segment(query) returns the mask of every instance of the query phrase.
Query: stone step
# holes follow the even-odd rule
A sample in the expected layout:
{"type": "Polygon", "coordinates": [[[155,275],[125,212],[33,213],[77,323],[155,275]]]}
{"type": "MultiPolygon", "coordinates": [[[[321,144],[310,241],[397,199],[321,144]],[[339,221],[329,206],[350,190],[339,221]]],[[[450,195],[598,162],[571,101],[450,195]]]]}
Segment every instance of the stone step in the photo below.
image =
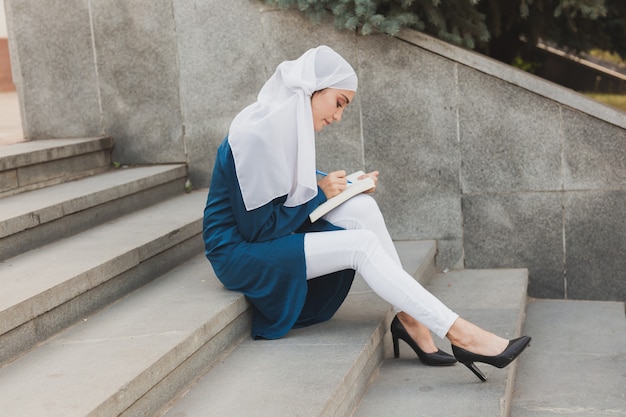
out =
{"type": "Polygon", "coordinates": [[[249,332],[250,321],[245,298],[237,293],[226,291],[214,277],[209,263],[202,255],[198,255],[105,309],[67,329],[26,354],[0,369],[0,392],[4,416],[50,416],[67,417],[137,415],[151,416],[183,386],[221,357],[223,350],[235,344],[249,332]]]}
{"type": "MultiPolygon", "coordinates": [[[[242,346],[252,345],[256,350],[245,359],[264,367],[262,350],[275,341],[251,341],[249,305],[241,294],[225,290],[213,274],[209,263],[202,255],[198,255],[115,303],[71,327],[0,369],[0,393],[4,414],[14,416],[149,416],[161,413],[162,407],[206,371],[219,368],[234,356],[229,351],[241,352],[242,346]]],[[[295,369],[303,367],[316,368],[316,354],[301,348],[308,342],[325,358],[326,368],[344,367],[342,356],[360,356],[367,368],[376,368],[376,361],[370,357],[372,352],[380,351],[380,347],[364,341],[375,327],[381,338],[387,321],[383,324],[381,318],[389,315],[389,306],[373,299],[370,291],[357,282],[339,316],[326,323],[297,331],[282,341],[291,345],[282,361],[295,369]],[[367,313],[361,313],[364,301],[368,303],[367,313]],[[300,353],[296,363],[292,355],[300,353]],[[356,345],[352,339],[362,340],[356,345]]],[[[415,253],[429,254],[423,263],[432,263],[434,259],[434,242],[414,242],[415,253]]],[[[299,388],[317,388],[319,372],[306,377],[299,388]]],[[[355,368],[346,378],[364,385],[368,378],[355,368]]],[[[274,374],[279,380],[294,385],[288,374],[274,374]]],[[[345,397],[353,396],[347,384],[341,388],[345,397]]],[[[404,241],[402,253],[407,253],[412,244],[404,241]]],[[[259,415],[254,408],[241,415],[259,415]]],[[[275,363],[278,358],[275,351],[268,354],[275,363]]],[[[325,387],[329,381],[321,380],[319,385],[325,387]]],[[[256,393],[250,392],[242,396],[249,397],[256,393]]]]}
{"type": "MultiPolygon", "coordinates": [[[[390,354],[381,367],[378,374],[355,412],[353,417],[408,416],[418,415],[456,417],[479,416],[483,417],[506,416],[510,407],[510,400],[517,363],[513,363],[506,368],[499,369],[483,364],[477,364],[488,378],[487,382],[482,382],[462,364],[446,367],[428,367],[420,363],[415,354],[404,341],[400,341],[400,358],[396,359],[390,354]]],[[[504,337],[513,338],[519,336],[525,312],[527,280],[527,271],[522,269],[508,270],[466,270],[437,274],[427,286],[432,293],[461,316],[504,337]]],[[[451,353],[450,344],[435,338],[439,348],[451,353]]]]}
{"type": "Polygon", "coordinates": [[[11,195],[103,172],[111,168],[111,150],[114,142],[108,137],[97,137],[95,138],[67,139],[53,139],[22,142],[0,147],[0,197],[11,195]]]}
{"type": "Polygon", "coordinates": [[[201,231],[202,214],[207,190],[200,190],[170,199],[137,212],[129,214],[68,238],[12,258],[0,264],[0,362],[7,361],[76,321],[105,306],[120,297],[148,282],[192,256],[202,252],[201,231]]]}
{"type": "Polygon", "coordinates": [[[111,170],[104,173],[3,198],[0,216],[0,261],[85,230],[96,225],[183,193],[186,176],[186,165],[161,165],[111,170]]]}
{"type": "MultiPolygon", "coordinates": [[[[370,378],[384,358],[384,337],[392,317],[390,306],[373,293],[358,276],[344,304],[330,321],[306,328],[293,330],[283,339],[257,341],[247,338],[188,390],[166,413],[165,417],[188,416],[238,416],[272,417],[349,416],[367,387],[370,378]]],[[[435,242],[395,242],[406,271],[416,271],[416,280],[426,282],[429,278],[423,271],[433,271],[435,242]]]]}
{"type": "Polygon", "coordinates": [[[511,417],[564,416],[626,416],[626,321],[623,302],[580,301],[566,300],[534,300],[529,304],[524,330],[533,336],[532,348],[520,357],[511,412],[511,417]]]}

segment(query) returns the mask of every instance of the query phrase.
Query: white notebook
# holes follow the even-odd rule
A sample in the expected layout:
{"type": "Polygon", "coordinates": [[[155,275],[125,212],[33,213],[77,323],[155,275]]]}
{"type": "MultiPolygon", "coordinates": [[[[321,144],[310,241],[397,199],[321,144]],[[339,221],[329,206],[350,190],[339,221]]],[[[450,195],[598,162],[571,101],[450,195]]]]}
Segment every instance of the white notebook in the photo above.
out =
{"type": "Polygon", "coordinates": [[[332,197],[322,204],[317,207],[309,216],[311,222],[313,223],[330,211],[356,195],[375,187],[374,181],[370,176],[360,180],[357,178],[365,173],[362,171],[358,171],[347,176],[347,180],[351,182],[342,192],[332,197]]]}

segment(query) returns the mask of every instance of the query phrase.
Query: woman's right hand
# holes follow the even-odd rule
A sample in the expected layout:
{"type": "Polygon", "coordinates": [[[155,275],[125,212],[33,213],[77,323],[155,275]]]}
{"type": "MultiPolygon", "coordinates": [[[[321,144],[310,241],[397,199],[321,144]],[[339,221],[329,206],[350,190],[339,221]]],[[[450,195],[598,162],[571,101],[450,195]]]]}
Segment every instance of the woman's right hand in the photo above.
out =
{"type": "Polygon", "coordinates": [[[327,199],[328,199],[338,194],[344,190],[347,186],[346,171],[342,170],[328,173],[328,175],[324,177],[318,182],[318,186],[322,189],[327,199]]]}

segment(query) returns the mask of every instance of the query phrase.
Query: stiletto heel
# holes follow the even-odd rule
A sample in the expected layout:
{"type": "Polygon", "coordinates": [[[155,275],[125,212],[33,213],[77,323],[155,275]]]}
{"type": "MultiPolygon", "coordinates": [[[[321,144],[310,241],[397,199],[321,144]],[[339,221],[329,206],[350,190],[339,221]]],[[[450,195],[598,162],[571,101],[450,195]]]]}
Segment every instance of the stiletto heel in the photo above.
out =
{"type": "Polygon", "coordinates": [[[394,357],[399,358],[399,344],[398,339],[404,340],[415,352],[422,363],[429,366],[446,366],[455,364],[458,361],[451,355],[438,349],[437,352],[429,353],[424,352],[410,336],[396,315],[391,324],[391,329],[394,352],[394,357]]]}
{"type": "Polygon", "coordinates": [[[392,332],[392,337],[394,353],[394,358],[399,358],[399,348],[398,337],[394,334],[392,332]]]}
{"type": "Polygon", "coordinates": [[[466,367],[472,371],[481,381],[486,382],[487,378],[473,362],[468,362],[470,363],[463,363],[466,367]]]}
{"type": "Polygon", "coordinates": [[[516,339],[510,340],[508,345],[502,353],[494,356],[488,356],[476,354],[456,346],[452,344],[452,350],[456,359],[470,369],[477,377],[483,381],[486,381],[486,377],[476,366],[473,362],[481,362],[500,368],[504,368],[517,358],[529,344],[532,339],[528,336],[524,336],[516,339]]]}

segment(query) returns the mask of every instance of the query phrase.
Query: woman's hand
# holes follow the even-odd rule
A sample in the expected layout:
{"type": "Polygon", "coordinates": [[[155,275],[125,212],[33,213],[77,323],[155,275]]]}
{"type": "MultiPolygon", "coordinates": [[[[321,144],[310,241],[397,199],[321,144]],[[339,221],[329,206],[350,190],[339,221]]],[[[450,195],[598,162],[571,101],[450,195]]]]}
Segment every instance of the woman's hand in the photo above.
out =
{"type": "MultiPolygon", "coordinates": [[[[346,171],[341,170],[332,172],[318,181],[318,185],[322,190],[327,198],[328,199],[342,192],[347,186],[346,171]]],[[[363,179],[370,176],[373,179],[375,186],[364,193],[371,193],[375,191],[378,181],[379,171],[373,171],[362,175],[357,179],[363,179]]]]}
{"type": "Polygon", "coordinates": [[[373,179],[374,183],[374,187],[364,192],[367,193],[373,193],[376,189],[376,188],[378,181],[379,171],[372,171],[372,172],[362,175],[357,179],[363,179],[367,177],[369,177],[373,179]]]}
{"type": "Polygon", "coordinates": [[[347,186],[346,171],[341,170],[332,172],[331,172],[318,181],[318,185],[324,193],[327,199],[328,199],[338,194],[344,190],[347,186]]]}

